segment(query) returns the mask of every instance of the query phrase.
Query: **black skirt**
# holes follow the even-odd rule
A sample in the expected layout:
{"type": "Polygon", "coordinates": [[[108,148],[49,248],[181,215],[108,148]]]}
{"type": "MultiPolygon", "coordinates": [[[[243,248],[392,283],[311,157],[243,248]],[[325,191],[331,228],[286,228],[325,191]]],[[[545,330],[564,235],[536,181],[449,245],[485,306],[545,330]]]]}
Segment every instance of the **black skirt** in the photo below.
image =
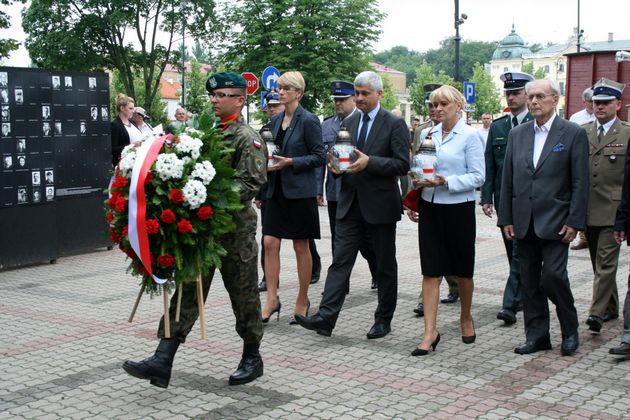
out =
{"type": "Polygon", "coordinates": [[[420,254],[422,274],[429,277],[439,277],[448,275],[461,277],[472,278],[474,271],[476,229],[475,208],[475,201],[452,204],[438,204],[421,200],[418,225],[420,254]]]}
{"type": "Polygon", "coordinates": [[[273,197],[265,202],[265,210],[262,216],[262,234],[284,239],[321,239],[318,207],[316,197],[299,199],[289,199],[284,196],[281,184],[281,175],[279,170],[275,175],[276,176],[273,197]]]}

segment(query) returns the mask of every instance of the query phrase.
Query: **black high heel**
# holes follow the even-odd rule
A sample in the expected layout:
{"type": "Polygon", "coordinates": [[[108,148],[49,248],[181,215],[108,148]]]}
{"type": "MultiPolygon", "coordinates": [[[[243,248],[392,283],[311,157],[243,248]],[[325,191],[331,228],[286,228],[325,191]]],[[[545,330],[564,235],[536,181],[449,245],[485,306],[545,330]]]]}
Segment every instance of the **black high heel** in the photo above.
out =
{"type": "MultiPolygon", "coordinates": [[[[422,349],[417,347],[411,352],[411,356],[423,356],[428,354],[429,350],[427,349],[422,349]]],[[[437,336],[433,343],[430,346],[434,352],[440,340],[440,333],[438,332],[437,336]]]]}
{"type": "MultiPolygon", "coordinates": [[[[296,325],[298,324],[296,320],[295,319],[295,315],[292,315],[289,321],[289,325],[296,325]]],[[[307,305],[306,312],[304,316],[307,317],[308,317],[308,315],[310,307],[310,300],[307,300],[307,305]]]]}
{"type": "Polygon", "coordinates": [[[471,344],[475,342],[476,338],[476,333],[474,325],[474,319],[472,322],[474,332],[472,336],[463,336],[462,334],[462,342],[466,344],[471,344]]]}
{"type": "Polygon", "coordinates": [[[281,303],[279,297],[278,299],[278,304],[276,308],[270,313],[268,317],[264,317],[262,318],[262,322],[263,324],[267,324],[274,313],[277,313],[277,323],[279,320],[280,313],[281,307],[281,303]]]}

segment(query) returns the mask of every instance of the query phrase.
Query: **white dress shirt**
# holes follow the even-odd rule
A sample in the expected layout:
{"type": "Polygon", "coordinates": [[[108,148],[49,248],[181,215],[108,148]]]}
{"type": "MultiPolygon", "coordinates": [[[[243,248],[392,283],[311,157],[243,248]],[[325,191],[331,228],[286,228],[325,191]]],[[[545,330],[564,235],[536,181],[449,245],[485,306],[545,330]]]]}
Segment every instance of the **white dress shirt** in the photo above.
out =
{"type": "Polygon", "coordinates": [[[596,134],[599,134],[599,127],[602,126],[603,126],[604,131],[604,135],[606,135],[611,127],[615,122],[617,118],[617,117],[614,118],[604,124],[603,125],[598,122],[600,121],[596,121],[596,134]]]}
{"type": "Polygon", "coordinates": [[[534,137],[533,160],[534,167],[536,167],[544,146],[553,122],[556,118],[555,112],[550,119],[542,126],[538,126],[538,125],[535,121],[534,125],[535,137],[534,137]]]}
{"type": "MultiPolygon", "coordinates": [[[[372,125],[377,114],[380,109],[380,102],[374,109],[367,113],[369,115],[370,119],[368,122],[367,132],[366,134],[365,145],[367,145],[367,142],[372,125]]],[[[360,111],[361,118],[359,124],[356,138],[358,139],[363,125],[363,119],[364,113],[360,111]]]]}

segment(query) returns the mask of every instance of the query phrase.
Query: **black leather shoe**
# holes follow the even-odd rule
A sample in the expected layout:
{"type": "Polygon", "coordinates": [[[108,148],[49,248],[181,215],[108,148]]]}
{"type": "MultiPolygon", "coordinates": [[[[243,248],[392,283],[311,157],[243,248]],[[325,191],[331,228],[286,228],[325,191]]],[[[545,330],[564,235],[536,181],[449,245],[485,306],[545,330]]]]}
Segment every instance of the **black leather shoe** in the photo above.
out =
{"type": "Polygon", "coordinates": [[[320,280],[321,268],[321,260],[316,260],[318,261],[313,261],[312,270],[312,274],[310,282],[310,284],[314,284],[318,282],[320,280]]]}
{"type": "Polygon", "coordinates": [[[294,317],[297,324],[309,330],[315,331],[319,334],[325,336],[330,337],[332,333],[332,329],[326,321],[317,313],[312,316],[303,316],[297,313],[294,317]]]}
{"type": "Polygon", "coordinates": [[[374,290],[378,288],[378,286],[376,281],[373,277],[372,279],[371,284],[371,290],[374,290]]]}
{"type": "Polygon", "coordinates": [[[617,347],[616,347],[609,349],[609,353],[615,355],[630,355],[630,343],[623,342],[617,347]]]}
{"type": "Polygon", "coordinates": [[[579,346],[579,341],[578,334],[577,332],[565,338],[563,338],[561,346],[561,354],[564,356],[568,356],[574,354],[579,346]]]}
{"type": "Polygon", "coordinates": [[[536,341],[526,341],[525,343],[514,349],[515,353],[524,355],[525,354],[530,354],[535,352],[552,349],[549,337],[545,337],[536,341]]]}
{"type": "Polygon", "coordinates": [[[506,325],[510,325],[515,323],[516,321],[516,316],[514,312],[512,310],[504,308],[500,311],[499,311],[497,315],[497,319],[502,320],[503,320],[506,325]]]}
{"type": "Polygon", "coordinates": [[[450,303],[455,303],[459,298],[459,293],[457,292],[451,292],[453,293],[449,293],[446,298],[440,300],[442,301],[439,302],[447,304],[450,303]]]}
{"type": "Polygon", "coordinates": [[[263,362],[259,350],[259,344],[245,344],[242,357],[237,369],[229,378],[229,385],[238,385],[250,382],[263,375],[263,362]]]}
{"type": "Polygon", "coordinates": [[[589,330],[595,332],[599,333],[601,330],[603,323],[602,318],[599,317],[594,315],[591,315],[587,318],[586,323],[589,327],[589,330]]]}
{"type": "Polygon", "coordinates": [[[612,314],[606,314],[602,317],[602,321],[604,322],[608,322],[612,320],[620,318],[618,314],[610,315],[612,314]]]}
{"type": "Polygon", "coordinates": [[[263,278],[260,282],[258,286],[258,288],[259,292],[263,292],[267,291],[266,281],[264,277],[263,278]]]}
{"type": "Polygon", "coordinates": [[[173,359],[180,343],[178,339],[162,339],[159,344],[153,356],[138,362],[130,361],[125,361],[122,368],[130,375],[140,379],[148,379],[152,385],[163,388],[167,388],[170,381],[173,359]]]}
{"type": "Polygon", "coordinates": [[[424,316],[424,310],[423,303],[418,303],[414,309],[412,311],[420,317],[424,316]]]}
{"type": "Polygon", "coordinates": [[[369,331],[366,335],[368,339],[373,339],[385,337],[391,330],[390,324],[388,324],[381,322],[376,322],[369,331]]]}

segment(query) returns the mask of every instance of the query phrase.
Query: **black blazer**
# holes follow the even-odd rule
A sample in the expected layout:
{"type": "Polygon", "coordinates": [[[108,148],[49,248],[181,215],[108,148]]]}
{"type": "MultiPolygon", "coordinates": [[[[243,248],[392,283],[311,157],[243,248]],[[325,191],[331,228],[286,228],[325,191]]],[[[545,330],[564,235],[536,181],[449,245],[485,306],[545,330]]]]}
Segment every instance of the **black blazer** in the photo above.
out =
{"type": "Polygon", "coordinates": [[[118,164],[120,157],[122,151],[124,147],[130,144],[130,138],[126,128],[119,117],[117,117],[110,123],[111,138],[112,158],[113,156],[112,162],[114,166],[118,164]]]}
{"type": "MultiPolygon", "coordinates": [[[[347,214],[356,196],[363,217],[369,224],[388,224],[397,222],[401,219],[402,209],[402,201],[398,183],[398,176],[406,175],[409,170],[409,150],[410,134],[404,121],[385,110],[381,107],[372,124],[363,153],[369,156],[368,165],[364,171],[353,174],[343,174],[337,210],[337,219],[341,219],[347,214]]],[[[363,114],[358,112],[345,121],[351,136],[352,144],[356,146],[359,122],[363,114]]]]}
{"type": "MultiPolygon", "coordinates": [[[[318,118],[299,105],[298,105],[284,138],[282,149],[278,154],[284,157],[289,157],[293,159],[293,165],[281,170],[281,182],[282,190],[286,198],[292,199],[311,198],[317,196],[317,181],[315,168],[325,165],[325,153],[322,138],[321,126],[318,118]]],[[[267,190],[263,196],[266,199],[272,199],[278,172],[268,172],[267,190]]],[[[284,112],[271,119],[271,130],[275,139],[280,129],[285,114],[284,112]]]]}

